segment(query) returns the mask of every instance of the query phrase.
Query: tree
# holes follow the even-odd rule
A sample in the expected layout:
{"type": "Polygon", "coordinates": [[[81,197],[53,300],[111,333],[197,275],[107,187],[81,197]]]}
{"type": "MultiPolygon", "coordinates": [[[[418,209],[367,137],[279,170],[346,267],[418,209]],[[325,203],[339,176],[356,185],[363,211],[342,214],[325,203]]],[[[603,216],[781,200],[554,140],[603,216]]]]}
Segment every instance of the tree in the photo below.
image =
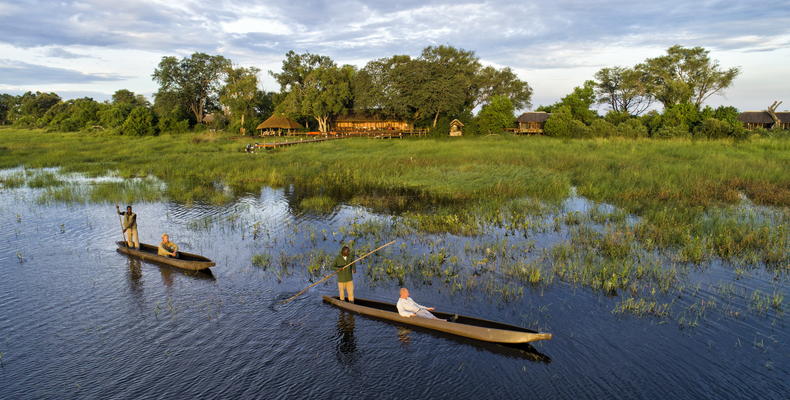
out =
{"type": "Polygon", "coordinates": [[[150,106],[150,104],[144,96],[140,94],[136,94],[130,90],[124,89],[120,89],[113,94],[111,103],[115,105],[122,104],[127,104],[133,106],[150,106]]]}
{"type": "Polygon", "coordinates": [[[479,132],[488,134],[499,133],[514,125],[515,120],[514,113],[514,106],[510,98],[504,95],[496,95],[491,98],[489,103],[483,106],[477,116],[477,128],[479,132]]]}
{"type": "Polygon", "coordinates": [[[18,105],[18,97],[11,95],[2,93],[4,94],[0,94],[0,125],[4,125],[8,124],[12,122],[13,115],[18,105]]]}
{"type": "Polygon", "coordinates": [[[537,111],[544,111],[549,113],[553,113],[557,110],[563,107],[567,107],[573,119],[580,121],[588,125],[592,123],[598,116],[596,112],[589,108],[595,103],[595,81],[587,80],[582,87],[575,87],[573,91],[564,97],[558,102],[552,105],[538,107],[537,111]]]}
{"type": "Polygon", "coordinates": [[[474,52],[443,45],[441,46],[430,46],[424,49],[418,62],[423,65],[416,65],[423,69],[417,74],[419,81],[415,93],[419,110],[426,116],[432,116],[433,120],[432,126],[435,127],[440,115],[450,113],[462,113],[465,108],[473,106],[477,98],[476,83],[477,74],[481,66],[474,52]]]}
{"type": "Polygon", "coordinates": [[[327,132],[330,119],[339,114],[345,109],[349,107],[352,97],[351,81],[355,71],[353,67],[347,65],[340,68],[333,66],[320,67],[313,70],[305,79],[302,90],[293,88],[285,102],[289,111],[296,111],[303,115],[309,115],[316,119],[320,132],[327,132]]]}
{"type": "Polygon", "coordinates": [[[602,103],[608,104],[613,111],[634,115],[638,115],[646,111],[653,102],[653,97],[647,92],[647,87],[643,81],[641,73],[631,68],[615,67],[600,69],[595,75],[595,91],[598,103],[602,103]]]}
{"type": "Polygon", "coordinates": [[[152,112],[149,108],[142,106],[138,106],[133,109],[126,120],[120,128],[121,135],[138,136],[152,135],[155,133],[154,122],[154,116],[152,112]]]}
{"type": "Polygon", "coordinates": [[[230,112],[231,124],[238,124],[241,134],[245,134],[248,131],[255,132],[247,126],[247,121],[254,121],[255,117],[255,100],[260,91],[258,88],[258,74],[260,70],[254,67],[246,68],[242,67],[234,68],[230,67],[227,71],[225,84],[220,91],[220,102],[228,108],[230,112]]]}
{"type": "Polygon", "coordinates": [[[281,72],[277,73],[269,71],[269,74],[281,85],[281,92],[288,92],[295,88],[301,89],[305,84],[307,76],[315,69],[320,68],[332,67],[336,66],[335,62],[329,57],[308,53],[298,54],[292,50],[286,53],[286,58],[283,60],[281,72]]]}
{"type": "Polygon", "coordinates": [[[642,75],[648,92],[666,107],[682,103],[691,103],[698,107],[708,98],[712,95],[720,92],[729,87],[740,72],[738,67],[722,70],[717,60],[710,60],[709,51],[701,47],[686,48],[678,45],[669,48],[666,55],[647,59],[644,63],[637,65],[635,69],[642,75]]]}
{"type": "Polygon", "coordinates": [[[156,96],[165,95],[174,98],[192,113],[197,123],[202,123],[206,110],[214,105],[222,81],[222,77],[230,65],[230,61],[221,56],[213,56],[202,53],[194,53],[190,57],[179,60],[173,56],[163,57],[153,75],[153,79],[161,86],[156,96]]]}
{"type": "Polygon", "coordinates": [[[27,92],[19,98],[19,107],[18,109],[19,117],[28,117],[34,121],[40,118],[52,107],[62,101],[61,99],[56,93],[48,93],[36,92],[37,93],[27,92]]]}
{"type": "Polygon", "coordinates": [[[473,104],[473,108],[480,104],[487,103],[495,96],[506,96],[511,102],[515,109],[522,109],[531,106],[532,89],[526,81],[520,80],[516,74],[508,67],[498,70],[492,67],[488,66],[478,72],[475,85],[477,90],[473,104]]]}

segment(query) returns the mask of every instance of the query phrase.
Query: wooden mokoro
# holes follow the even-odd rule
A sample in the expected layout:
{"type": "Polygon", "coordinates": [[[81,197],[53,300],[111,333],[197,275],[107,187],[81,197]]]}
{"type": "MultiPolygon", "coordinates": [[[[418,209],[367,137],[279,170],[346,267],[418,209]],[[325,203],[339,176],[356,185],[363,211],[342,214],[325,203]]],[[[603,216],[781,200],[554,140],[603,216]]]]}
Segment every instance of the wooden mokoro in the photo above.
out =
{"type": "Polygon", "coordinates": [[[140,242],[140,249],[131,248],[127,246],[126,242],[118,241],[116,243],[118,247],[117,251],[128,255],[140,258],[144,260],[165,264],[179,268],[196,271],[203,270],[215,266],[214,262],[207,258],[199,255],[178,251],[177,258],[166,257],[157,255],[158,247],[140,242]]]}
{"type": "Polygon", "coordinates": [[[395,304],[387,303],[364,299],[356,298],[354,303],[342,301],[337,297],[322,296],[324,301],[343,309],[370,316],[447,333],[486,342],[515,344],[520,343],[527,343],[539,340],[551,340],[552,334],[548,333],[541,333],[517,326],[460,315],[453,314],[440,312],[432,312],[436,317],[452,321],[437,320],[418,317],[403,317],[399,315],[395,304]]]}

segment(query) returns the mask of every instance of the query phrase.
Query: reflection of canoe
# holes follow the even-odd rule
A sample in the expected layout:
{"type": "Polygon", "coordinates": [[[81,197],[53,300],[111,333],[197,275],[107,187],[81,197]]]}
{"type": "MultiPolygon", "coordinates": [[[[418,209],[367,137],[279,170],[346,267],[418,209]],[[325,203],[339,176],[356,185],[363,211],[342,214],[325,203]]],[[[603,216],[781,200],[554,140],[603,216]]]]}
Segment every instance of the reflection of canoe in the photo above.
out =
{"type": "Polygon", "coordinates": [[[541,340],[547,340],[552,338],[552,334],[536,332],[528,329],[502,323],[465,316],[450,314],[439,312],[431,312],[440,319],[452,319],[453,322],[415,317],[408,318],[400,316],[394,304],[356,298],[354,303],[341,301],[336,297],[323,296],[324,301],[340,308],[366,315],[443,332],[482,341],[500,343],[526,343],[541,340]]]}
{"type": "Polygon", "coordinates": [[[145,260],[168,265],[184,269],[196,271],[212,267],[216,264],[208,258],[198,255],[179,251],[177,258],[164,257],[157,254],[158,247],[140,242],[140,249],[129,248],[125,242],[116,242],[118,247],[117,251],[126,254],[145,260]]]}

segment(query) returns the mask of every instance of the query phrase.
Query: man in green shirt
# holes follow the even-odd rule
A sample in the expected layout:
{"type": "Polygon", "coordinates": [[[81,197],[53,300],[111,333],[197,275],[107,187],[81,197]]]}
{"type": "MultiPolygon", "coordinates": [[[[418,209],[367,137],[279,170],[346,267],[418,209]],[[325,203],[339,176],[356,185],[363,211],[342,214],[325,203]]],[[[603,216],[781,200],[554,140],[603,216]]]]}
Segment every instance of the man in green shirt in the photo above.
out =
{"type": "Polygon", "coordinates": [[[133,243],[135,248],[140,249],[138,234],[136,218],[136,214],[132,212],[132,207],[128,205],[125,212],[121,212],[117,204],[116,205],[116,210],[118,214],[123,216],[123,220],[122,225],[124,234],[127,239],[127,243],[128,247],[132,247],[133,243]]]}
{"type": "Polygon", "coordinates": [[[343,268],[353,261],[353,255],[351,255],[350,250],[348,246],[343,246],[343,247],[340,253],[335,259],[333,265],[334,269],[337,271],[339,295],[339,299],[343,301],[345,300],[344,291],[348,294],[348,298],[350,302],[354,302],[354,294],[353,275],[356,271],[355,264],[345,268],[343,268]]]}

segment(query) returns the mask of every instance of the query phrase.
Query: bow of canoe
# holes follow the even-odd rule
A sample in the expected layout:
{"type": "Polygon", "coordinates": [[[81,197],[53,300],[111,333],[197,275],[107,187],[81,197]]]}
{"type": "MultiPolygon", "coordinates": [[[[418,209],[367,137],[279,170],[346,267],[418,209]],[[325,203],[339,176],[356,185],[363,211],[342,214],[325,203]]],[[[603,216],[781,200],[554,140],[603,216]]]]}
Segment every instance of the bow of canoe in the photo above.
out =
{"type": "Polygon", "coordinates": [[[132,247],[128,247],[125,242],[120,241],[116,242],[118,252],[149,261],[168,265],[183,269],[197,271],[206,269],[215,266],[214,262],[207,258],[199,255],[179,251],[177,258],[161,256],[157,254],[158,247],[148,244],[140,243],[140,248],[136,249],[132,247]]]}
{"type": "Polygon", "coordinates": [[[431,312],[441,320],[413,317],[403,317],[399,315],[395,304],[357,298],[354,303],[339,300],[339,298],[324,296],[324,301],[340,308],[361,314],[405,324],[417,326],[469,338],[488,342],[513,344],[534,342],[540,340],[550,340],[553,334],[536,332],[528,329],[503,323],[465,316],[440,312],[431,312]]]}

